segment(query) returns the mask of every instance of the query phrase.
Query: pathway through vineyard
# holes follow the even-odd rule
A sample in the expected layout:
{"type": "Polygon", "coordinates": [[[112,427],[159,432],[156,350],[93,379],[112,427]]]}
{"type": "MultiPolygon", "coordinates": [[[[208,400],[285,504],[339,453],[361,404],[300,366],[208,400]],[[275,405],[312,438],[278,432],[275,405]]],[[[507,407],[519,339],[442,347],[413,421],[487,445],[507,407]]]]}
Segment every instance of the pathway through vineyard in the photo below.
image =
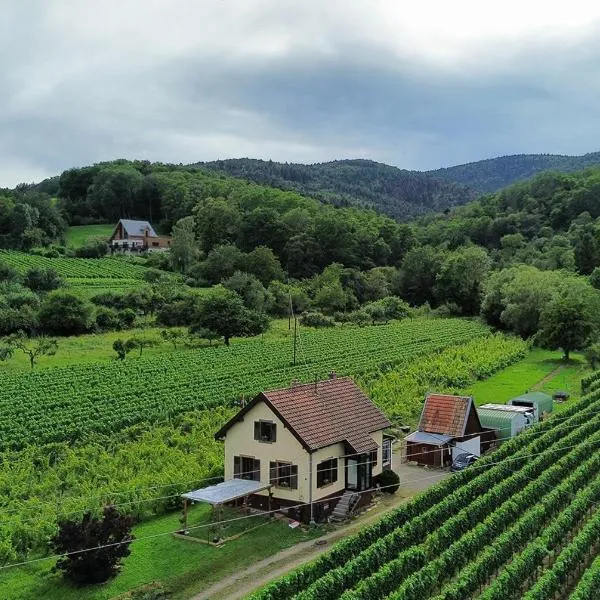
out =
{"type": "Polygon", "coordinates": [[[385,513],[410,500],[413,496],[451,475],[448,470],[430,470],[401,462],[402,449],[398,448],[394,455],[395,463],[394,470],[400,475],[401,489],[394,495],[384,494],[381,500],[373,507],[354,520],[336,530],[317,539],[297,544],[259,562],[238,573],[233,574],[217,582],[191,598],[191,600],[238,600],[244,598],[268,582],[313,559],[330,549],[333,543],[358,531],[367,525],[381,518],[385,513]]]}

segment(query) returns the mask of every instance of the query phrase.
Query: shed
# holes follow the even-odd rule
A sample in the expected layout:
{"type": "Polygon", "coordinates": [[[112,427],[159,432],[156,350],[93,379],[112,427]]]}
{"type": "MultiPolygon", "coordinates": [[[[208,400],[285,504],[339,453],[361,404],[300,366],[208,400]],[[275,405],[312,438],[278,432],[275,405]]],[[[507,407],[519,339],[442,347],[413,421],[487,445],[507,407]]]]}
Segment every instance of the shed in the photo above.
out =
{"type": "Polygon", "coordinates": [[[480,421],[483,427],[496,430],[497,439],[501,442],[506,441],[527,427],[528,423],[526,417],[520,412],[497,410],[493,408],[481,408],[480,406],[477,410],[480,421]]]}
{"type": "Polygon", "coordinates": [[[427,394],[418,429],[406,438],[406,457],[408,461],[415,461],[420,465],[443,466],[449,464],[455,455],[466,452],[470,452],[478,456],[495,437],[494,432],[484,430],[479,420],[472,397],[457,396],[444,394],[427,394]]]}
{"type": "Polygon", "coordinates": [[[551,396],[542,392],[530,392],[513,398],[507,402],[508,405],[532,407],[535,409],[537,419],[541,420],[544,413],[550,414],[553,410],[553,400],[551,396]]]}

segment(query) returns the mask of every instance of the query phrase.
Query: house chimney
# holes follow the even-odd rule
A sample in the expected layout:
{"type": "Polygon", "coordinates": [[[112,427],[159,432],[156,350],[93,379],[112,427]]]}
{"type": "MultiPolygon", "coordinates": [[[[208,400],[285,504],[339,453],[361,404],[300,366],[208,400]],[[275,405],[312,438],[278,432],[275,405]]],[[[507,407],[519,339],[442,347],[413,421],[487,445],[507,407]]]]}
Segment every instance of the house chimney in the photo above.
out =
{"type": "Polygon", "coordinates": [[[329,374],[329,380],[335,380],[337,377],[337,375],[335,371],[331,371],[329,374]]]}

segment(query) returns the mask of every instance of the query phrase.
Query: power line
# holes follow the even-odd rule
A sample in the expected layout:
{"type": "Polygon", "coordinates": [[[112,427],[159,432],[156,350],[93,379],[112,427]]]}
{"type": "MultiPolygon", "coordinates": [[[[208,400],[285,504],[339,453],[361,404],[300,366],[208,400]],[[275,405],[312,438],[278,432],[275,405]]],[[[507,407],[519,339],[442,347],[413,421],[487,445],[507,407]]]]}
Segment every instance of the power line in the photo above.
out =
{"type": "MultiPolygon", "coordinates": [[[[85,497],[85,499],[96,498],[101,499],[113,495],[124,495],[139,491],[151,489],[158,489],[164,487],[172,487],[189,483],[211,481],[223,479],[223,475],[214,477],[161,485],[151,486],[120,492],[111,493],[107,492],[104,496],[97,496],[85,497]]],[[[134,504],[142,504],[150,502],[179,497],[181,493],[166,496],[162,496],[139,499],[121,503],[110,503],[110,505],[117,507],[128,506],[134,504]]],[[[58,515],[57,518],[63,518],[90,510],[97,510],[103,507],[96,506],[92,507],[88,506],[58,515]]],[[[522,432],[530,438],[536,437],[549,432],[547,430],[541,431],[536,431],[528,428],[522,432]]],[[[554,423],[570,419],[578,415],[577,414],[564,417],[553,417],[551,422],[554,423]]],[[[8,509],[3,511],[4,514],[11,514],[20,512],[21,509],[8,509]]],[[[422,451],[419,455],[431,454],[440,451],[437,449],[422,451]]],[[[583,424],[565,426],[564,429],[574,429],[582,426],[583,424]]],[[[464,436],[470,438],[480,436],[481,432],[478,432],[464,436]]],[[[248,475],[253,474],[255,470],[248,471],[239,473],[239,475],[248,475]]],[[[509,427],[505,428],[499,428],[494,431],[510,431],[509,427]]],[[[592,411],[588,414],[595,415],[600,414],[600,411],[592,411]]],[[[12,521],[0,521],[0,525],[5,524],[10,524],[12,521]]],[[[297,475],[307,475],[307,471],[301,471],[297,475]]],[[[81,498],[69,497],[68,500],[78,500],[81,498]]],[[[367,461],[356,466],[371,463],[373,461],[367,461]]],[[[54,505],[54,502],[49,502],[44,505],[54,505]]],[[[400,440],[403,441],[410,436],[406,436],[400,440]]],[[[463,448],[467,452],[471,451],[467,449],[463,448]]],[[[31,517],[25,520],[30,520],[34,517],[31,517]]]]}
{"type": "MultiPolygon", "coordinates": [[[[78,550],[62,554],[57,554],[6,565],[0,566],[0,570],[16,567],[64,556],[74,555],[95,550],[127,544],[177,533],[182,530],[175,530],[138,538],[128,541],[116,542],[78,550]]],[[[487,463],[484,465],[474,465],[468,469],[472,472],[478,468],[486,468],[495,465],[523,459],[533,456],[537,456],[577,447],[599,444],[600,440],[593,442],[582,442],[568,446],[563,446],[559,448],[552,448],[536,453],[527,453],[519,457],[505,458],[496,462],[487,463]]],[[[258,514],[248,515],[220,521],[220,525],[227,523],[234,522],[250,518],[281,512],[282,508],[269,511],[262,511],[258,514]]],[[[344,494],[315,501],[312,504],[328,503],[333,500],[340,499],[344,494]]],[[[214,527],[215,523],[211,523],[188,527],[187,530],[203,529],[209,527],[214,527]]],[[[299,508],[306,505],[306,502],[284,508],[287,510],[294,508],[299,508]]],[[[361,495],[367,493],[371,493],[378,490],[370,490],[359,491],[354,493],[361,495]]],[[[387,486],[380,486],[379,491],[391,487],[395,487],[399,484],[391,484],[387,486]]],[[[414,481],[420,481],[426,478],[419,478],[414,481]]]]}

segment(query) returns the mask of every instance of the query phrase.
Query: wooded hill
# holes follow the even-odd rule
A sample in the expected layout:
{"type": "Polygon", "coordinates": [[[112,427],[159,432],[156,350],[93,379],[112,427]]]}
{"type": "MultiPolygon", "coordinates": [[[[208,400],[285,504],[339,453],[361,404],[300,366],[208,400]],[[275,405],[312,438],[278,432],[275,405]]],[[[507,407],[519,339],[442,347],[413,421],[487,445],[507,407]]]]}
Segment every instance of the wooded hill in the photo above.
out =
{"type": "Polygon", "coordinates": [[[244,158],[201,163],[194,165],[284,190],[292,190],[336,206],[355,206],[372,208],[393,218],[401,220],[431,212],[440,212],[450,207],[461,205],[476,197],[477,193],[463,185],[447,180],[443,180],[422,172],[405,170],[369,160],[343,160],[309,165],[258,160],[244,158]]]}
{"type": "Polygon", "coordinates": [[[600,151],[579,156],[544,154],[522,154],[499,157],[426,172],[426,174],[464,185],[477,192],[494,192],[516,182],[528,179],[543,171],[551,170],[566,173],[572,172],[594,166],[600,165],[600,151]]]}

